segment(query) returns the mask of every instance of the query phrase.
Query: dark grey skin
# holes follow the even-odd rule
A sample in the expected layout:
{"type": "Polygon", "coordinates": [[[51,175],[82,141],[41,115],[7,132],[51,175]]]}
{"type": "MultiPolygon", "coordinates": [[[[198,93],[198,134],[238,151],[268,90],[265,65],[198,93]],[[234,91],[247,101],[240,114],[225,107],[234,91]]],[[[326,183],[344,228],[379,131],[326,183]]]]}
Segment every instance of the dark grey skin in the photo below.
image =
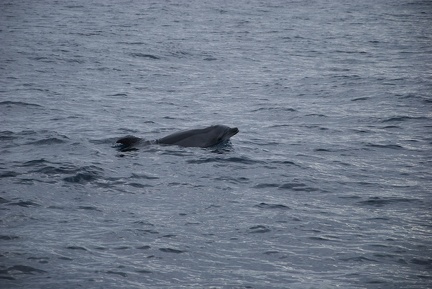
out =
{"type": "Polygon", "coordinates": [[[164,145],[175,145],[185,147],[199,147],[204,148],[211,147],[229,140],[233,136],[239,132],[238,128],[233,128],[223,125],[215,125],[205,128],[180,131],[156,140],[150,141],[145,141],[144,139],[132,136],[127,136],[116,141],[116,143],[122,144],[122,150],[133,149],[137,145],[161,144],[164,145]]]}

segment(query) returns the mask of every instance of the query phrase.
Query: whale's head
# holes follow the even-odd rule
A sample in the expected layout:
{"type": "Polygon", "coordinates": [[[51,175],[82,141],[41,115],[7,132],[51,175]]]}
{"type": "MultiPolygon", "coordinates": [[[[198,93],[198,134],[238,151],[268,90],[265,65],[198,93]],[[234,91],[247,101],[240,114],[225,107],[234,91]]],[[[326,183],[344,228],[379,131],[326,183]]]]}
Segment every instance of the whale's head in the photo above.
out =
{"type": "Polygon", "coordinates": [[[223,125],[215,125],[211,127],[210,127],[212,131],[213,136],[212,141],[211,140],[212,144],[213,145],[225,142],[229,140],[232,136],[236,135],[239,131],[238,127],[231,128],[227,126],[223,125]]]}

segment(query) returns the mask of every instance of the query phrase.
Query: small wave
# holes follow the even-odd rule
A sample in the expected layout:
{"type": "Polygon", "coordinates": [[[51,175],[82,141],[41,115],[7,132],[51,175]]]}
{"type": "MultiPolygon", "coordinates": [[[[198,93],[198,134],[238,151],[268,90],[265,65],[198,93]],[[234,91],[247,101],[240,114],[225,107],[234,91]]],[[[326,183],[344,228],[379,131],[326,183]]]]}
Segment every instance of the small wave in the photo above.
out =
{"type": "Polygon", "coordinates": [[[251,112],[268,111],[273,111],[290,112],[297,112],[297,110],[293,108],[288,108],[280,107],[274,106],[276,107],[264,107],[252,110],[251,112]]]}
{"type": "Polygon", "coordinates": [[[324,117],[324,118],[328,116],[323,114],[311,113],[313,114],[308,114],[304,116],[320,117],[318,118],[324,117]]]}
{"type": "Polygon", "coordinates": [[[151,248],[152,247],[148,245],[144,245],[142,246],[136,247],[136,249],[143,250],[147,250],[151,248]]]}
{"type": "Polygon", "coordinates": [[[426,266],[428,268],[432,269],[432,259],[430,258],[412,258],[410,261],[410,263],[418,265],[426,266]]]}
{"type": "Polygon", "coordinates": [[[30,103],[23,102],[17,101],[2,101],[1,103],[0,101],[0,106],[6,106],[10,107],[15,106],[22,106],[24,107],[28,106],[33,107],[42,107],[41,105],[30,103]]]}
{"type": "Polygon", "coordinates": [[[32,267],[24,265],[17,265],[10,267],[2,271],[8,274],[14,273],[18,272],[22,274],[28,274],[32,275],[35,273],[47,273],[46,271],[32,267]]]}
{"type": "Polygon", "coordinates": [[[159,177],[145,174],[140,174],[132,173],[131,178],[141,179],[150,180],[159,179],[159,177]]]}
{"type": "Polygon", "coordinates": [[[10,205],[24,207],[39,207],[40,205],[34,202],[30,201],[24,201],[20,200],[17,202],[12,202],[7,204],[10,205]]]}
{"type": "Polygon", "coordinates": [[[10,141],[16,138],[15,134],[13,133],[15,132],[9,131],[1,131],[0,134],[0,141],[10,141]]]}
{"type": "Polygon", "coordinates": [[[62,179],[66,182],[84,184],[90,182],[91,182],[99,178],[103,169],[100,168],[95,166],[85,166],[83,167],[78,168],[74,171],[78,172],[75,175],[66,177],[62,179]]]}
{"type": "Polygon", "coordinates": [[[364,101],[369,99],[369,97],[361,97],[352,99],[350,100],[354,102],[359,101],[364,101]]]}
{"type": "Polygon", "coordinates": [[[352,262],[350,261],[359,262],[379,262],[373,259],[368,258],[361,256],[357,256],[356,257],[342,258],[339,260],[346,261],[352,262]]]}
{"type": "Polygon", "coordinates": [[[0,204],[9,203],[9,201],[1,197],[0,198],[0,204]]]}
{"type": "Polygon", "coordinates": [[[411,120],[429,120],[429,118],[425,117],[420,117],[402,116],[395,116],[393,117],[387,118],[382,120],[381,122],[383,123],[390,122],[399,122],[411,120]]]}
{"type": "Polygon", "coordinates": [[[153,273],[153,272],[149,270],[142,269],[140,270],[136,270],[135,272],[144,274],[148,274],[153,273]]]}
{"type": "Polygon", "coordinates": [[[96,173],[79,173],[73,176],[63,178],[63,179],[65,182],[74,183],[84,184],[95,180],[99,177],[98,176],[96,173]]]}
{"type": "Polygon", "coordinates": [[[206,158],[195,160],[188,160],[187,162],[191,164],[198,164],[215,162],[218,163],[224,163],[228,162],[244,164],[252,164],[261,163],[261,161],[258,161],[250,159],[246,157],[238,157],[222,158],[215,157],[211,158],[206,158]]]}
{"type": "Polygon", "coordinates": [[[318,191],[319,189],[307,186],[306,184],[300,183],[286,183],[284,184],[279,186],[279,189],[287,189],[295,191],[299,191],[310,192],[318,191]]]}
{"type": "Polygon", "coordinates": [[[18,236],[10,235],[0,235],[0,240],[4,240],[7,241],[19,239],[19,237],[18,236]]]}
{"type": "Polygon", "coordinates": [[[214,61],[219,60],[215,57],[206,57],[202,59],[205,61],[214,61]]]}
{"type": "Polygon", "coordinates": [[[396,198],[384,198],[376,197],[372,197],[367,200],[359,202],[358,203],[359,205],[372,206],[380,207],[391,204],[398,203],[407,203],[417,201],[416,199],[396,198]]]}
{"type": "Polygon", "coordinates": [[[318,241],[328,241],[331,240],[323,237],[317,236],[313,236],[308,238],[311,240],[318,241]]]}
{"type": "Polygon", "coordinates": [[[377,144],[369,143],[365,145],[368,147],[375,148],[392,149],[397,150],[404,149],[401,145],[393,144],[386,144],[388,145],[381,144],[377,144]]]}
{"type": "MultiPolygon", "coordinates": [[[[54,137],[50,137],[43,139],[32,142],[27,143],[27,144],[38,145],[48,145],[57,144],[66,143],[66,141],[62,139],[54,137]]],[[[66,138],[68,137],[63,137],[66,138]]]]}
{"type": "Polygon", "coordinates": [[[80,246],[69,246],[67,247],[65,248],[67,249],[74,250],[89,251],[85,248],[80,246]]]}
{"type": "Polygon", "coordinates": [[[127,277],[127,273],[116,271],[106,271],[107,274],[110,274],[119,275],[123,277],[127,277]]]}
{"type": "Polygon", "coordinates": [[[186,251],[176,249],[170,248],[160,248],[158,249],[162,252],[169,253],[173,253],[178,254],[186,252],[186,251]]]}
{"type": "Polygon", "coordinates": [[[151,54],[139,53],[131,53],[131,56],[141,58],[147,58],[155,60],[159,60],[161,58],[159,57],[151,54]]]}
{"type": "Polygon", "coordinates": [[[301,167],[301,166],[292,161],[284,160],[286,161],[274,160],[276,161],[272,161],[272,163],[279,164],[294,166],[301,167]]]}
{"type": "Polygon", "coordinates": [[[253,226],[248,229],[248,233],[254,233],[252,234],[259,233],[266,233],[272,231],[267,226],[261,225],[255,225],[257,226],[253,226]]]}
{"type": "Polygon", "coordinates": [[[5,172],[4,172],[0,174],[0,178],[7,178],[12,177],[12,178],[17,176],[21,174],[18,173],[13,171],[7,171],[5,172]]]}
{"type": "Polygon", "coordinates": [[[286,210],[290,209],[289,207],[282,204],[270,204],[262,202],[262,203],[259,204],[254,206],[254,207],[262,209],[277,209],[286,210]]]}
{"type": "Polygon", "coordinates": [[[258,184],[253,187],[256,188],[260,189],[264,188],[276,188],[274,187],[279,188],[280,186],[280,184],[270,183],[260,183],[262,184],[258,184]]]}
{"type": "Polygon", "coordinates": [[[47,162],[46,160],[42,158],[43,159],[39,159],[28,161],[22,164],[21,166],[26,167],[37,166],[43,164],[47,162]]]}
{"type": "Polygon", "coordinates": [[[247,183],[251,180],[250,179],[243,177],[236,177],[223,176],[214,178],[214,180],[222,181],[236,184],[241,183],[247,183]]]}
{"type": "Polygon", "coordinates": [[[101,212],[101,210],[96,207],[92,206],[79,206],[78,209],[87,210],[93,211],[97,211],[101,212]]]}
{"type": "Polygon", "coordinates": [[[39,169],[34,171],[34,172],[41,173],[48,175],[67,174],[73,173],[76,172],[76,167],[62,165],[58,167],[51,163],[50,165],[45,165],[39,169]]]}

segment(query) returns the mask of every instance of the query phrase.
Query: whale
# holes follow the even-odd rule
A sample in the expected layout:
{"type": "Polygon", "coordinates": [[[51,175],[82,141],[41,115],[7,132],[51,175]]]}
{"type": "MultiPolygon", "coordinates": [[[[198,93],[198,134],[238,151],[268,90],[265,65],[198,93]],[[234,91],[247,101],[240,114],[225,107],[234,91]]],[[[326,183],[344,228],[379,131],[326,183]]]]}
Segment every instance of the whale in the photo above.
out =
{"type": "Polygon", "coordinates": [[[155,140],[148,140],[130,135],[123,137],[117,140],[116,143],[120,145],[120,150],[131,150],[136,149],[137,146],[142,145],[151,145],[155,144],[164,145],[174,145],[182,147],[195,147],[206,148],[218,145],[222,143],[226,143],[232,136],[236,135],[240,130],[236,127],[232,128],[224,125],[214,125],[204,128],[200,128],[180,131],[155,140]]]}

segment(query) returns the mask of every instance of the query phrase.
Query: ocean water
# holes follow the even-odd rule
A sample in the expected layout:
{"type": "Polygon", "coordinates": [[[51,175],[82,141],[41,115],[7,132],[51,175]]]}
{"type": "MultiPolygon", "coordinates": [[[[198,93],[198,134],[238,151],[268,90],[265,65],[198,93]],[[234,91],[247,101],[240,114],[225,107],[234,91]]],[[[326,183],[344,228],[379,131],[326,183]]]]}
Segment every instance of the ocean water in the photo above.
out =
{"type": "Polygon", "coordinates": [[[430,0],[300,1],[103,1],[5,0],[0,5],[0,288],[432,288],[432,5],[430,0]],[[206,149],[154,145],[123,153],[115,147],[116,139],[130,134],[152,140],[182,129],[202,127],[219,123],[241,129],[225,146],[206,149]]]}

